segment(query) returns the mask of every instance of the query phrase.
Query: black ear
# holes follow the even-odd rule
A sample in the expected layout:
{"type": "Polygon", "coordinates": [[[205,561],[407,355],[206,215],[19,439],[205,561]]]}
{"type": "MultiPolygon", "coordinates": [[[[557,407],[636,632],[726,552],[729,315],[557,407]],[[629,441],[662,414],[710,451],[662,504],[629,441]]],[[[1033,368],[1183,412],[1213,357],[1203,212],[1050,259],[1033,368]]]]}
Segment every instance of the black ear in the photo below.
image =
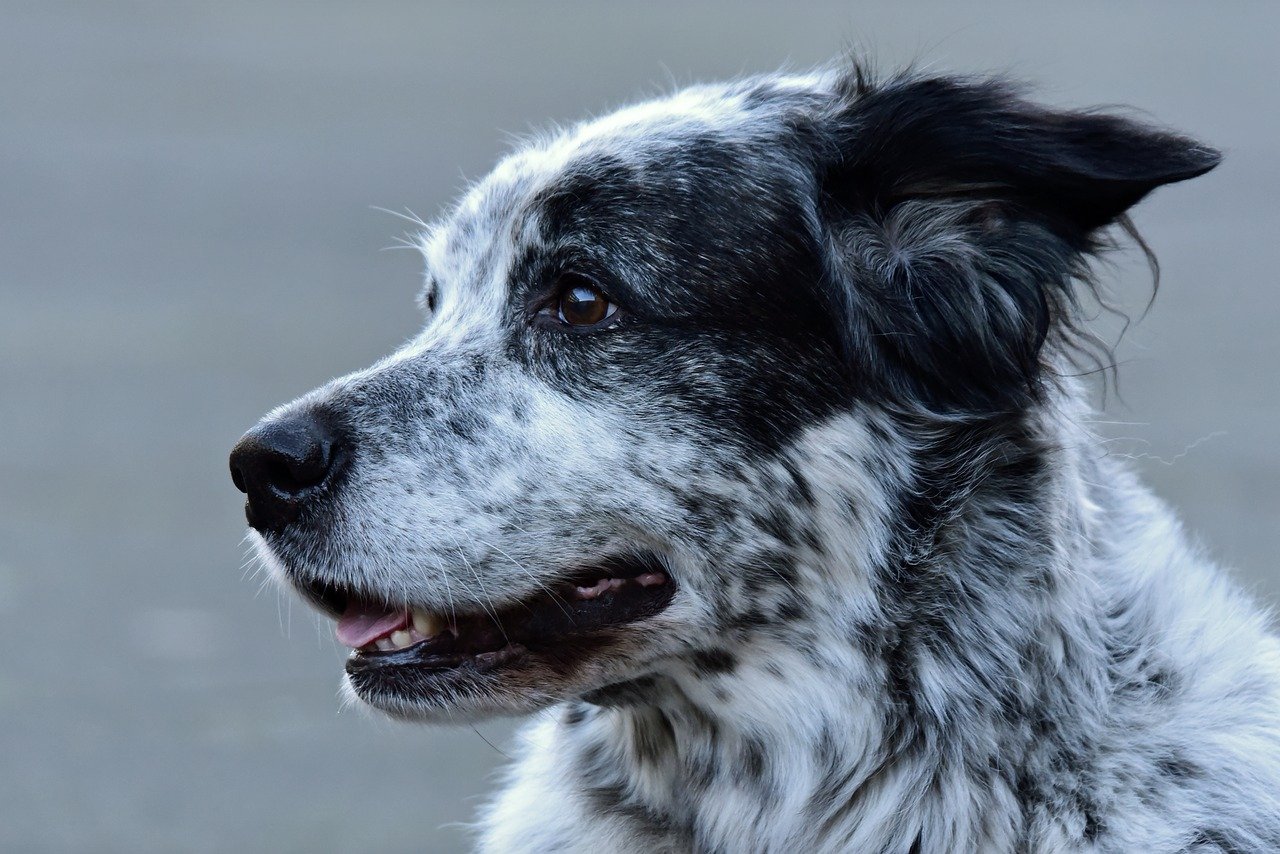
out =
{"type": "Polygon", "coordinates": [[[837,90],[835,107],[825,119],[825,151],[820,164],[822,211],[833,253],[833,276],[846,312],[850,354],[875,361],[867,369],[906,371],[890,381],[945,407],[1008,409],[1025,403],[1039,392],[1045,343],[1058,330],[1068,339],[1074,329],[1075,283],[1088,277],[1085,257],[1101,245],[1098,231],[1124,217],[1125,211],[1157,187],[1201,175],[1218,165],[1220,154],[1189,139],[1108,113],[1056,111],[1025,101],[1006,82],[906,77],[877,86],[852,73],[837,90]]]}

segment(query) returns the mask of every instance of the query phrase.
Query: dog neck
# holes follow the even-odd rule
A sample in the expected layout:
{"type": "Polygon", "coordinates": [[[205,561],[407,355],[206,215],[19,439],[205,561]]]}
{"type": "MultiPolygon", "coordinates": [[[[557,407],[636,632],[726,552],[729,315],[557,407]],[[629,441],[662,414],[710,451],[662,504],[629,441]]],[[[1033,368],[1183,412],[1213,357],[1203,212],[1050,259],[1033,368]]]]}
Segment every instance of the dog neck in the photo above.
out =
{"type": "MultiPolygon", "coordinates": [[[[853,850],[962,850],[983,839],[995,847],[1017,845],[1017,816],[1052,794],[1036,788],[1029,766],[1056,765],[1060,783],[1083,763],[1108,704],[1102,607],[1089,572],[1093,503],[1086,493],[1088,436],[1046,426],[1079,423],[1056,411],[983,436],[963,424],[925,438],[919,424],[870,431],[886,442],[913,445],[916,465],[874,499],[841,493],[842,476],[814,491],[836,504],[874,507],[848,530],[817,525],[827,538],[802,559],[795,586],[803,598],[804,619],[731,634],[734,638],[681,657],[642,679],[609,687],[565,708],[563,723],[581,732],[573,741],[582,788],[602,806],[630,804],[647,821],[697,835],[715,826],[742,837],[717,841],[744,851],[769,835],[761,828],[787,826],[814,842],[836,840],[853,850]],[[876,541],[867,532],[896,529],[896,535],[876,541]]],[[[836,471],[818,456],[831,453],[829,434],[797,448],[805,472],[836,471]]],[[[1080,796],[1074,817],[1086,838],[1097,819],[1086,796],[1080,796]]]]}

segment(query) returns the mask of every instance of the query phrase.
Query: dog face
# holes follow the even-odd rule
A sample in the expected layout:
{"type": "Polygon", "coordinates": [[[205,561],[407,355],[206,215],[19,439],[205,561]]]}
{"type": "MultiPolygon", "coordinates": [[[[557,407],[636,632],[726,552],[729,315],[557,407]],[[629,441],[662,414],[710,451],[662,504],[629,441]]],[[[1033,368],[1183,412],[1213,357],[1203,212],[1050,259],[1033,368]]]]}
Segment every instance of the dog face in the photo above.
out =
{"type": "Polygon", "coordinates": [[[934,414],[948,423],[1004,422],[1039,399],[1046,341],[1070,339],[1071,283],[1097,232],[1157,185],[1207,170],[1216,155],[1185,140],[1105,116],[1049,113],[1020,101],[1000,84],[902,78],[877,87],[852,73],[699,88],[593,122],[512,155],[420,240],[426,263],[425,329],[397,353],[274,411],[237,446],[231,462],[260,554],[277,575],[339,621],[338,638],[355,650],[347,666],[348,685],[360,699],[396,715],[421,718],[524,712],[673,666],[725,667],[735,645],[761,633],[777,636],[857,601],[875,607],[878,569],[918,512],[903,513],[905,495],[917,494],[924,450],[898,413],[934,414]]]}

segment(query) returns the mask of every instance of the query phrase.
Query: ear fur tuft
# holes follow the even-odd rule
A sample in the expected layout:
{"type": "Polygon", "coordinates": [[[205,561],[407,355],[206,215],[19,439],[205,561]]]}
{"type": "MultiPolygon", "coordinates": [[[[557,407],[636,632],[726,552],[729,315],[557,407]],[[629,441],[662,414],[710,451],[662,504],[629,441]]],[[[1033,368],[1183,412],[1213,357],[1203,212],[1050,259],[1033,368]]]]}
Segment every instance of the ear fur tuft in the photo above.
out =
{"type": "Polygon", "coordinates": [[[1090,285],[1088,257],[1107,243],[1100,231],[1115,223],[1129,229],[1125,211],[1159,186],[1203,175],[1221,161],[1218,152],[1185,137],[1109,113],[1053,110],[1027,101],[1004,80],[901,76],[877,85],[857,66],[835,87],[830,111],[819,120],[821,211],[831,252],[831,275],[847,319],[848,351],[875,375],[900,369],[889,381],[941,408],[1000,410],[1021,407],[1040,394],[1046,340],[1082,338],[1075,318],[1080,282],[1090,285]]]}

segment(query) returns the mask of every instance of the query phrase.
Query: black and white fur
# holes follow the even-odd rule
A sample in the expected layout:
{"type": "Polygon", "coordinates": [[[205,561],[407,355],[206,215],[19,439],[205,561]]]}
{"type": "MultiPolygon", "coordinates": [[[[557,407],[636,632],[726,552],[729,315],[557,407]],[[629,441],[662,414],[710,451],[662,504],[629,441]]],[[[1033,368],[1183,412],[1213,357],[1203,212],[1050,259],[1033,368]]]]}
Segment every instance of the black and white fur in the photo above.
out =
{"type": "Polygon", "coordinates": [[[491,714],[535,713],[504,789],[483,812],[480,848],[488,852],[1060,852],[1252,852],[1280,850],[1280,647],[1262,612],[1190,543],[1175,519],[1093,436],[1075,367],[1092,349],[1077,307],[1094,289],[1089,263],[1129,208],[1158,186],[1203,174],[1219,162],[1211,148],[1113,114],[1042,109],[1000,80],[903,75],[879,80],[853,69],[691,88],[536,141],[506,159],[419,241],[427,264],[425,331],[380,364],[335,381],[276,413],[322,407],[352,436],[349,472],[326,504],[284,532],[255,536],[265,560],[290,581],[337,583],[446,610],[515,602],[574,565],[637,549],[659,553],[679,587],[670,606],[570,674],[473,684],[448,694],[360,697],[398,716],[444,721],[491,714]],[[566,268],[590,277],[620,306],[616,323],[588,334],[531,323],[533,308],[566,268]]]}

